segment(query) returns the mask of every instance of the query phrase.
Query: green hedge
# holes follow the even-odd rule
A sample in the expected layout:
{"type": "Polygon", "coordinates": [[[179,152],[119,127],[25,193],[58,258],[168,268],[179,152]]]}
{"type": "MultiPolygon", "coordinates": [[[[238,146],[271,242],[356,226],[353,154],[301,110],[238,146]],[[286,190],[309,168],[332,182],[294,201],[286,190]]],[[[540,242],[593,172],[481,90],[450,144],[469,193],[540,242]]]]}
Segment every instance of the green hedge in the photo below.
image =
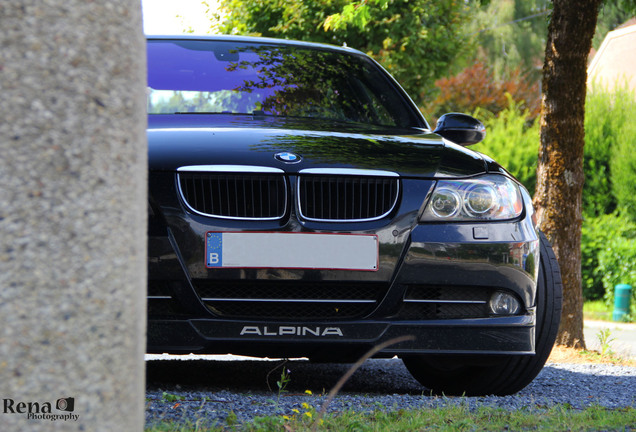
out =
{"type": "Polygon", "coordinates": [[[605,299],[608,303],[613,300],[614,285],[621,283],[626,283],[636,287],[636,223],[627,217],[616,214],[585,218],[582,229],[582,277],[584,298],[591,300],[605,299]]]}
{"type": "Polygon", "coordinates": [[[636,94],[621,89],[611,100],[612,104],[609,116],[614,117],[614,123],[613,140],[610,152],[610,167],[613,197],[614,195],[620,212],[628,216],[636,222],[636,94]]]}
{"type": "MultiPolygon", "coordinates": [[[[621,283],[636,285],[636,95],[624,88],[610,94],[595,87],[588,94],[586,103],[584,168],[585,172],[585,183],[583,191],[583,207],[585,216],[582,237],[582,266],[583,292],[586,299],[605,299],[608,304],[613,301],[615,285],[621,283]]],[[[636,300],[636,288],[633,294],[636,300]]]]}
{"type": "Polygon", "coordinates": [[[586,214],[593,216],[613,213],[617,208],[622,213],[628,212],[636,220],[636,199],[634,195],[636,189],[636,95],[625,88],[617,90],[613,93],[608,93],[595,86],[588,92],[586,103],[584,160],[585,182],[583,193],[583,207],[586,214]]]}
{"type": "Polygon", "coordinates": [[[612,193],[610,174],[610,160],[611,150],[616,142],[615,134],[622,122],[619,116],[612,113],[613,109],[610,95],[606,93],[592,90],[587,95],[586,103],[584,162],[585,182],[583,190],[583,208],[586,214],[594,216],[612,213],[616,208],[616,200],[612,193]]]}

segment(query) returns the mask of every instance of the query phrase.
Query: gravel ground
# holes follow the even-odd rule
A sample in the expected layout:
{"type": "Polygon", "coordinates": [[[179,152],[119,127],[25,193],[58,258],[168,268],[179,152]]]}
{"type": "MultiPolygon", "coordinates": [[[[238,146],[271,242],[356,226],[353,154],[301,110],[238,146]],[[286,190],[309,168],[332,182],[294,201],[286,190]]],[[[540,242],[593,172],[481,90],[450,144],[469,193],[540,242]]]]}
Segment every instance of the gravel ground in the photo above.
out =
{"type": "MultiPolygon", "coordinates": [[[[280,377],[282,361],[252,361],[195,360],[188,361],[172,360],[147,360],[147,396],[146,425],[166,420],[204,424],[223,423],[230,412],[235,413],[239,421],[248,422],[254,417],[278,414],[293,415],[292,409],[303,411],[301,404],[305,402],[319,410],[330,389],[351,365],[345,364],[316,364],[301,360],[288,361],[284,366],[290,373],[290,381],[285,392],[278,398],[276,382],[280,377]],[[164,393],[184,398],[178,401],[164,397],[164,393]],[[313,394],[307,395],[304,390],[310,390],[313,394]]],[[[352,377],[329,407],[328,412],[388,410],[440,407],[455,404],[465,404],[471,408],[479,406],[499,407],[512,410],[522,408],[543,408],[558,404],[568,404],[575,408],[582,408],[595,404],[609,408],[636,407],[636,368],[599,364],[548,364],[534,381],[517,395],[502,397],[447,398],[426,395],[423,388],[410,376],[399,359],[375,359],[366,362],[352,377]]]]}

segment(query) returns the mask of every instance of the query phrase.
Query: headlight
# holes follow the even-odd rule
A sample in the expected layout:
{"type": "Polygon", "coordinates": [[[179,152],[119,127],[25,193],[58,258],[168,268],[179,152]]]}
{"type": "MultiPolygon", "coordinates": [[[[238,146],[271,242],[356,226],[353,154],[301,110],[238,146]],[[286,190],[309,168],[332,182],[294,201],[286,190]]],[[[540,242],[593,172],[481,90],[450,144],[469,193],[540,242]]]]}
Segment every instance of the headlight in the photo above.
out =
{"type": "Polygon", "coordinates": [[[521,215],[523,208],[521,195],[518,185],[508,178],[500,175],[488,175],[477,178],[465,180],[444,180],[438,181],[420,220],[424,222],[438,221],[471,221],[480,220],[484,221],[513,219],[521,215]]]}

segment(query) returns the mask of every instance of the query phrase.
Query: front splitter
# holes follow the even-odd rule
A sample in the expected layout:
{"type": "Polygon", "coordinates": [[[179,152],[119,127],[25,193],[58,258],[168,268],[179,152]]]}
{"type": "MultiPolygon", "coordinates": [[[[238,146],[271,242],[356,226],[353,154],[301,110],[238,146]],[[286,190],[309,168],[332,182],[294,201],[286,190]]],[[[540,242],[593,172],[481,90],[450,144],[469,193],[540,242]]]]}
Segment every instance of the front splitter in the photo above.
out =
{"type": "Polygon", "coordinates": [[[229,353],[260,356],[271,355],[291,357],[308,355],[320,350],[347,350],[364,351],[380,344],[402,336],[413,336],[410,340],[397,343],[382,350],[381,354],[515,354],[534,354],[535,327],[533,314],[516,317],[464,320],[424,321],[379,321],[349,322],[283,323],[244,321],[223,321],[202,319],[184,320],[148,320],[148,352],[159,353],[195,353],[224,354],[229,353]]]}

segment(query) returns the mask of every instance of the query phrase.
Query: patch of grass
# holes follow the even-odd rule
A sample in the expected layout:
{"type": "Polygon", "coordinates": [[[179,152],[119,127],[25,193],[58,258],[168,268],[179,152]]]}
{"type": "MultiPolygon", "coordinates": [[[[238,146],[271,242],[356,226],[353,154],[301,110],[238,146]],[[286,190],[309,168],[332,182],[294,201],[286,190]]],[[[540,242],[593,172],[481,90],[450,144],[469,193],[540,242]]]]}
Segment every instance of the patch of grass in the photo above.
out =
{"type": "Polygon", "coordinates": [[[367,413],[349,411],[336,415],[325,415],[321,424],[315,424],[314,417],[299,412],[289,416],[275,416],[255,418],[252,422],[240,425],[235,424],[204,427],[194,424],[172,424],[168,423],[145,429],[149,432],[222,431],[243,431],[247,432],[290,431],[301,432],[314,430],[321,431],[391,431],[402,432],[435,430],[444,431],[553,430],[583,431],[596,430],[629,430],[636,427],[636,409],[632,407],[611,410],[603,407],[592,406],[582,410],[576,410],[566,405],[557,405],[549,408],[527,407],[513,411],[490,407],[479,407],[471,410],[466,404],[455,405],[431,409],[387,411],[378,410],[367,413]]]}
{"type": "Polygon", "coordinates": [[[603,300],[597,300],[595,301],[588,301],[584,302],[583,309],[584,319],[590,320],[605,321],[612,321],[613,308],[608,306],[603,300]]]}

